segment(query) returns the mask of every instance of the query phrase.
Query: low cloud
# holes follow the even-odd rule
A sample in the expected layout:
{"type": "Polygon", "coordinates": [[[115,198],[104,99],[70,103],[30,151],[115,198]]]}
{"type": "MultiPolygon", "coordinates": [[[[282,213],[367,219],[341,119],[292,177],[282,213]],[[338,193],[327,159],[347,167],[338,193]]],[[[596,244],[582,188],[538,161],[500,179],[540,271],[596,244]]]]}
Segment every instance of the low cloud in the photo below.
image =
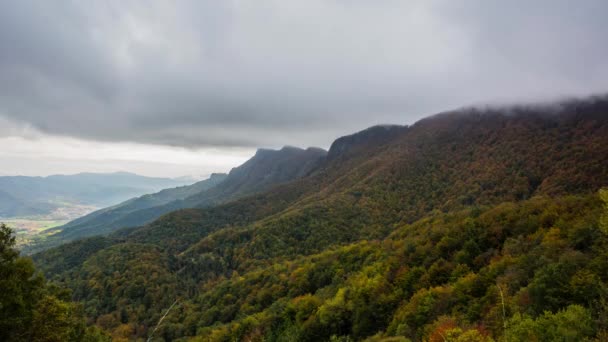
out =
{"type": "Polygon", "coordinates": [[[483,102],[538,99],[602,92],[608,89],[607,2],[603,1],[491,1],[345,1],[341,0],[279,1],[114,1],[92,3],[74,2],[17,1],[0,3],[0,119],[12,123],[13,129],[0,129],[0,136],[21,135],[28,131],[97,141],[178,146],[190,148],[245,148],[290,145],[327,147],[335,137],[378,123],[410,123],[421,117],[458,106],[483,102]]]}

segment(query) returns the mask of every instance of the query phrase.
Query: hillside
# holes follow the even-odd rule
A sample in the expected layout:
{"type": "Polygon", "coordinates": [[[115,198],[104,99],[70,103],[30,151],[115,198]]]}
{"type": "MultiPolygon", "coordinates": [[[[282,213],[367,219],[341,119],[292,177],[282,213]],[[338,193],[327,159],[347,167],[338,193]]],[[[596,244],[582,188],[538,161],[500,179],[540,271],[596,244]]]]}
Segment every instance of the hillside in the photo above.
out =
{"type": "MultiPolygon", "coordinates": [[[[509,335],[509,340],[553,340],[557,336],[569,336],[572,341],[606,334],[608,307],[604,301],[608,271],[606,230],[599,223],[608,210],[596,196],[600,187],[608,185],[608,98],[594,98],[587,101],[574,101],[554,106],[465,109],[433,116],[409,126],[378,126],[336,140],[325,157],[300,178],[242,198],[212,207],[174,211],[144,226],[118,230],[111,235],[76,241],[33,256],[48,277],[74,290],[73,298],[82,302],[91,321],[117,338],[147,337],[167,308],[178,302],[154,336],[168,340],[189,336],[203,341],[254,340],[286,341],[355,340],[419,340],[442,341],[444,334],[463,341],[487,341],[509,335]]],[[[193,197],[199,204],[213,197],[193,197]]]]}
{"type": "Polygon", "coordinates": [[[38,214],[48,212],[53,208],[52,204],[48,203],[40,202],[33,202],[27,203],[13,196],[5,191],[0,191],[0,217],[9,217],[22,216],[34,214],[38,214]]]}
{"type": "Polygon", "coordinates": [[[207,190],[219,184],[226,178],[226,174],[213,174],[207,179],[203,180],[191,185],[178,187],[174,188],[164,189],[156,193],[146,194],[139,197],[133,198],[113,206],[95,211],[89,214],[74,220],[62,226],[52,229],[57,231],[57,233],[34,246],[29,246],[28,251],[33,250],[40,250],[81,237],[104,234],[122,226],[123,220],[130,215],[134,215],[137,211],[150,208],[161,206],[174,201],[181,200],[193,195],[207,190]]]}
{"type": "Polygon", "coordinates": [[[285,147],[279,150],[259,149],[253,157],[240,166],[232,169],[228,175],[213,175],[210,179],[185,187],[164,190],[160,192],[130,200],[115,206],[97,211],[57,228],[58,232],[41,243],[27,250],[40,250],[79,238],[105,234],[120,228],[143,225],[169,212],[184,208],[206,207],[272,188],[273,186],[303,177],[316,168],[326,153],[323,149],[310,148],[305,150],[293,147],[285,147]]]}

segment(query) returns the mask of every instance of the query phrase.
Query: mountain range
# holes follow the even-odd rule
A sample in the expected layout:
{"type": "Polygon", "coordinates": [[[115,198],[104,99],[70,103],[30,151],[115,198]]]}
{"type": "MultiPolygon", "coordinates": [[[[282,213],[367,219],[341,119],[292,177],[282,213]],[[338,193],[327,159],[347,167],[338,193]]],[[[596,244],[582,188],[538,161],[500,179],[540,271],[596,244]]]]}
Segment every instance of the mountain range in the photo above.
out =
{"type": "Polygon", "coordinates": [[[58,232],[52,235],[33,246],[28,246],[25,250],[29,252],[42,250],[65,242],[80,238],[97,235],[107,234],[119,228],[144,225],[169,212],[184,208],[199,208],[212,206],[269,189],[276,185],[288,182],[305,176],[315,168],[326,155],[326,151],[318,148],[301,149],[293,147],[285,147],[279,150],[261,149],[249,160],[242,165],[234,168],[227,174],[212,174],[210,178],[196,183],[192,185],[169,189],[131,199],[117,205],[96,211],[54,229],[58,232]]]}
{"type": "Polygon", "coordinates": [[[147,177],[125,172],[107,173],[83,173],[72,175],[54,175],[45,177],[5,176],[0,177],[0,217],[7,218],[21,216],[47,215],[59,208],[69,205],[87,205],[95,207],[103,207],[120,202],[132,197],[166,188],[189,184],[188,181],[165,178],[147,177]]]}
{"type": "Polygon", "coordinates": [[[600,335],[608,309],[600,300],[606,288],[608,238],[601,223],[608,217],[608,198],[604,208],[596,193],[608,183],[608,97],[596,97],[582,101],[571,101],[549,106],[525,106],[463,109],[431,116],[410,126],[376,126],[336,140],[327,153],[317,150],[260,151],[248,162],[233,171],[220,183],[187,199],[189,208],[172,211],[146,224],[117,230],[108,235],[80,239],[34,255],[35,262],[51,280],[73,290],[73,299],[83,303],[88,320],[116,339],[134,339],[154,335],[160,339],[287,341],[354,340],[382,341],[439,340],[444,333],[467,340],[486,341],[509,334],[514,340],[567,335],[576,340],[600,335]],[[232,190],[246,185],[256,187],[247,194],[232,190]],[[317,153],[314,159],[300,159],[306,151],[317,153]],[[167,317],[157,331],[151,332],[163,314],[167,317]],[[270,155],[289,154],[280,164],[270,155]],[[247,175],[249,182],[227,182],[247,175]],[[263,186],[258,183],[260,177],[270,180],[263,186]]]}

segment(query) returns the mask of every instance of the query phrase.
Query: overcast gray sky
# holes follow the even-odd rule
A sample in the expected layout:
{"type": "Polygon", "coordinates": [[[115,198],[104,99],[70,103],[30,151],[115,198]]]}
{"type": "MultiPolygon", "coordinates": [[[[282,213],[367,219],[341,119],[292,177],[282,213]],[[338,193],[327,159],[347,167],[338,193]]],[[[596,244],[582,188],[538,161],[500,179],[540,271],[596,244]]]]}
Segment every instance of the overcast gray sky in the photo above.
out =
{"type": "Polygon", "coordinates": [[[93,1],[0,1],[0,174],[39,175],[85,171],[130,171],[154,176],[204,175],[214,171],[225,171],[247,159],[257,147],[278,147],[285,145],[328,147],[335,138],[378,123],[408,124],[439,111],[472,104],[538,100],[603,93],[608,89],[608,0],[571,1],[561,0],[530,1],[450,0],[301,0],[93,1]]]}

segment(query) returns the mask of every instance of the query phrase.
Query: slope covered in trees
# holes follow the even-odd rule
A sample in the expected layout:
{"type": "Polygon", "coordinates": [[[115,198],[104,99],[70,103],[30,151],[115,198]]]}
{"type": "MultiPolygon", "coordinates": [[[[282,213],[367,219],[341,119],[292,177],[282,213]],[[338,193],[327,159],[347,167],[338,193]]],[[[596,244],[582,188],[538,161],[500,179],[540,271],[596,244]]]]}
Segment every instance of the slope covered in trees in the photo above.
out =
{"type": "MultiPolygon", "coordinates": [[[[226,174],[212,174],[209,178],[187,186],[165,189],[155,193],[143,195],[142,196],[130,199],[117,205],[102,209],[72,221],[60,228],[64,235],[72,230],[76,230],[71,227],[86,226],[93,228],[89,230],[106,229],[109,227],[115,226],[114,222],[135,211],[163,205],[176,200],[180,200],[209,189],[219,184],[226,178],[226,174]]],[[[100,235],[104,232],[99,232],[100,235]]]]}
{"type": "Polygon", "coordinates": [[[226,174],[212,174],[209,178],[190,185],[164,189],[156,193],[148,194],[133,198],[113,206],[101,209],[67,223],[67,224],[48,230],[54,234],[34,243],[30,244],[24,247],[24,252],[29,254],[44,250],[78,238],[106,234],[116,229],[124,226],[125,219],[138,211],[150,208],[161,206],[171,202],[184,199],[190,196],[209,189],[219,184],[226,178],[226,174]]]}
{"type": "Polygon", "coordinates": [[[154,194],[146,195],[132,199],[118,205],[100,210],[78,219],[58,228],[59,233],[51,236],[37,245],[30,247],[28,251],[38,251],[79,238],[107,234],[120,228],[142,225],[152,221],[169,212],[184,208],[207,207],[265,190],[286,182],[303,177],[315,169],[326,153],[323,149],[310,148],[305,150],[291,147],[285,147],[279,151],[263,149],[257,151],[256,155],[239,167],[233,168],[228,175],[218,174],[213,175],[207,180],[185,187],[166,189],[154,194]]]}
{"type": "Polygon", "coordinates": [[[564,103],[559,106],[477,110],[469,109],[434,116],[410,126],[378,126],[335,141],[328,154],[308,175],[270,190],[213,207],[175,211],[147,225],[119,230],[109,236],[77,241],[35,256],[36,261],[52,279],[73,289],[75,298],[83,303],[89,319],[116,338],[145,338],[172,303],[178,301],[154,336],[168,340],[184,337],[206,340],[392,340],[491,340],[555,340],[555,336],[567,336],[566,341],[605,336],[607,330],[605,296],[608,266],[606,255],[606,210],[596,193],[608,183],[608,101],[602,97],[588,101],[564,103]]]}

